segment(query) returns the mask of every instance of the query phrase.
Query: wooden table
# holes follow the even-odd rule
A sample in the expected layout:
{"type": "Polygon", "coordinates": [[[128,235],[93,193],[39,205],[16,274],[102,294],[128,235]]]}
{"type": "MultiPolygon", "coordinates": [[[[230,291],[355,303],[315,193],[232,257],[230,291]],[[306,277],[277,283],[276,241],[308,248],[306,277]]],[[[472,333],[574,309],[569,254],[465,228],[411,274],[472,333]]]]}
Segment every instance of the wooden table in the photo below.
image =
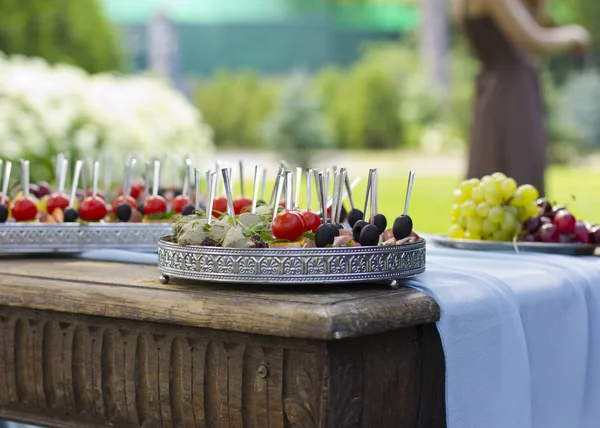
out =
{"type": "Polygon", "coordinates": [[[50,258],[21,260],[4,258],[0,265],[0,418],[54,427],[237,427],[434,428],[445,427],[444,380],[444,356],[434,323],[439,318],[439,307],[428,296],[408,288],[392,289],[376,286],[263,287],[184,283],[159,284],[157,268],[149,266],[50,258]]]}

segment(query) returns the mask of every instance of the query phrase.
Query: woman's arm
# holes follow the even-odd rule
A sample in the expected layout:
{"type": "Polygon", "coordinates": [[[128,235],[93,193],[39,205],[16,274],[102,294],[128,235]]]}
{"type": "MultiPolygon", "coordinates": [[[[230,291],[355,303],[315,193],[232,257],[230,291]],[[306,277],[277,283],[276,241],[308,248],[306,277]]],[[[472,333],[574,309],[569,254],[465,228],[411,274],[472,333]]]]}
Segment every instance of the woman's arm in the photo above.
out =
{"type": "Polygon", "coordinates": [[[536,55],[559,52],[575,48],[585,47],[588,43],[589,37],[586,31],[578,26],[568,26],[553,28],[544,28],[535,19],[520,0],[486,0],[487,8],[490,16],[511,40],[532,54],[536,55]]]}

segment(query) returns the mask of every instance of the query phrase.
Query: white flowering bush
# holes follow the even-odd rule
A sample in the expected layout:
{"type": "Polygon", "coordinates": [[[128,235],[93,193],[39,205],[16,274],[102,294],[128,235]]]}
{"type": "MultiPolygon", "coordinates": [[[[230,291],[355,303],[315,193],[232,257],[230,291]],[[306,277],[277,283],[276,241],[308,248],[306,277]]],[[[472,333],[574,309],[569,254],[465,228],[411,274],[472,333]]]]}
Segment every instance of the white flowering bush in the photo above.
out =
{"type": "Polygon", "coordinates": [[[110,154],[113,160],[133,154],[149,157],[153,156],[162,157],[168,154],[178,153],[182,155],[210,156],[213,150],[212,131],[202,120],[201,113],[182,95],[169,87],[167,83],[155,76],[146,75],[126,76],[107,74],[90,75],[78,68],[67,65],[50,65],[41,59],[18,56],[5,56],[0,53],[0,158],[14,159],[26,158],[50,165],[50,160],[57,152],[66,152],[72,155],[89,157],[110,154]]]}

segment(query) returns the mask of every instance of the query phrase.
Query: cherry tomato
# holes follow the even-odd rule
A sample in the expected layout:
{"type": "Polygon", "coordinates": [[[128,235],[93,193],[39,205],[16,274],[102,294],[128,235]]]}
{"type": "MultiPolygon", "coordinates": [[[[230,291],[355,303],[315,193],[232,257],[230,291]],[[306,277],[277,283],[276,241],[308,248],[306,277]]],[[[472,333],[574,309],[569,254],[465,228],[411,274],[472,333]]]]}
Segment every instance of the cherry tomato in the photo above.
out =
{"type": "Polygon", "coordinates": [[[177,213],[181,213],[184,207],[190,204],[191,202],[190,198],[187,198],[189,197],[182,195],[178,195],[180,196],[175,197],[172,203],[172,209],[177,213]]]}
{"type": "Polygon", "coordinates": [[[244,197],[237,197],[233,202],[235,214],[241,214],[241,213],[246,211],[248,207],[252,207],[252,200],[248,198],[244,197]]]}
{"type": "Polygon", "coordinates": [[[278,239],[286,239],[290,241],[295,241],[299,239],[305,231],[305,224],[302,216],[296,212],[292,211],[284,210],[273,219],[272,226],[273,235],[278,239]]]}
{"type": "Polygon", "coordinates": [[[167,204],[164,198],[160,196],[149,196],[144,203],[143,210],[145,215],[152,215],[157,214],[166,213],[167,209],[167,204]]]}
{"type": "Polygon", "coordinates": [[[120,195],[115,200],[115,201],[112,206],[112,212],[115,213],[117,208],[120,204],[125,203],[129,205],[132,209],[137,209],[137,202],[132,196],[128,196],[126,199],[124,196],[120,195]]]}
{"type": "Polygon", "coordinates": [[[306,229],[307,231],[311,231],[312,233],[316,233],[317,228],[322,224],[320,217],[315,213],[311,211],[303,211],[302,214],[304,218],[306,225],[306,229]]]}
{"type": "Polygon", "coordinates": [[[63,193],[56,192],[49,197],[46,202],[46,208],[48,213],[53,213],[55,209],[59,209],[63,211],[69,206],[69,201],[67,196],[63,193]]]}
{"type": "Polygon", "coordinates": [[[214,199],[213,204],[213,208],[212,215],[215,217],[220,217],[223,213],[227,213],[227,198],[223,196],[214,199]]]}
{"type": "Polygon", "coordinates": [[[20,197],[13,201],[11,209],[13,217],[18,221],[31,221],[35,219],[37,215],[38,211],[37,206],[35,202],[32,198],[20,197]]]}
{"type": "Polygon", "coordinates": [[[97,222],[103,219],[107,214],[107,208],[105,203],[103,199],[97,196],[95,198],[91,196],[86,197],[79,207],[79,212],[80,218],[86,221],[91,222],[97,222]]]}
{"type": "MultiPolygon", "coordinates": [[[[131,195],[134,199],[138,200],[144,191],[145,188],[143,180],[135,179],[132,182],[131,186],[131,190],[130,197],[131,195]]],[[[118,196],[123,194],[123,187],[121,186],[118,192],[118,196]]]]}

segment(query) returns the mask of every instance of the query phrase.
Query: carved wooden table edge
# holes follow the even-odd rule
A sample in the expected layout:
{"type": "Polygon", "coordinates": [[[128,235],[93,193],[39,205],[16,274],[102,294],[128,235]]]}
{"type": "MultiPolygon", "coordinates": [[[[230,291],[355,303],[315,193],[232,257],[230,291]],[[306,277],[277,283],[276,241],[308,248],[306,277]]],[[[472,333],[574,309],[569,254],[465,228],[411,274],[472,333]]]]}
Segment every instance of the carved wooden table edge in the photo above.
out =
{"type": "Polygon", "coordinates": [[[85,427],[157,428],[186,427],[223,428],[445,428],[445,364],[441,342],[434,323],[439,317],[439,308],[431,298],[413,289],[351,289],[347,293],[331,287],[324,294],[244,287],[230,287],[205,284],[195,288],[185,284],[159,285],[154,267],[93,262],[33,261],[0,263],[0,394],[0,418],[60,428],[85,427]]]}

